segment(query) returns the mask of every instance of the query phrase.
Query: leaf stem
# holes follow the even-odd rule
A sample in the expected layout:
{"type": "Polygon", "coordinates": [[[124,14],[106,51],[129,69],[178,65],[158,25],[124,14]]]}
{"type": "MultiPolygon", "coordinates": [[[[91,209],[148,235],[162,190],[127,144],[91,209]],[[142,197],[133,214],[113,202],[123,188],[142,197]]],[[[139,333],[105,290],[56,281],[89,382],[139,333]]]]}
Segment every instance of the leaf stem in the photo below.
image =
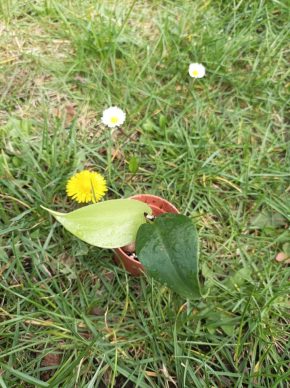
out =
{"type": "Polygon", "coordinates": [[[153,222],[154,221],[156,217],[152,215],[145,212],[144,215],[144,216],[146,219],[146,221],[152,221],[153,222]]]}
{"type": "Polygon", "coordinates": [[[187,316],[191,315],[190,314],[190,301],[188,298],[186,303],[187,311],[187,316]]]}

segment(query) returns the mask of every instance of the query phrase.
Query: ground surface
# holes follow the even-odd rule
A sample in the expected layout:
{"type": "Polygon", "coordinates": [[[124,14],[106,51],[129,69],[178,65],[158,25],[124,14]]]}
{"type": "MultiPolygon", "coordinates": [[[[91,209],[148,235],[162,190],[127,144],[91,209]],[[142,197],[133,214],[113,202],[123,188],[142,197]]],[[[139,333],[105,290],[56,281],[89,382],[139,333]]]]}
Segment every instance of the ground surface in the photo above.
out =
{"type": "Polygon", "coordinates": [[[118,1],[36,0],[32,1],[2,0],[0,4],[0,199],[0,387],[18,387],[286,387],[289,374],[289,319],[287,302],[289,271],[286,264],[275,262],[276,253],[289,250],[289,130],[286,126],[287,48],[289,15],[286,1],[118,1]],[[209,295],[186,310],[184,300],[163,286],[146,278],[134,279],[114,265],[111,252],[91,247],[73,237],[43,211],[40,204],[68,212],[77,206],[65,196],[65,185],[69,176],[84,167],[103,172],[110,185],[109,198],[119,198],[138,193],[151,193],[163,196],[196,220],[201,240],[201,266],[210,290],[209,295]],[[127,120],[122,130],[113,131],[114,145],[110,150],[108,130],[100,125],[101,111],[111,105],[118,105],[127,112],[127,120]],[[206,78],[194,81],[187,74],[189,62],[202,62],[207,68],[206,78]]]}

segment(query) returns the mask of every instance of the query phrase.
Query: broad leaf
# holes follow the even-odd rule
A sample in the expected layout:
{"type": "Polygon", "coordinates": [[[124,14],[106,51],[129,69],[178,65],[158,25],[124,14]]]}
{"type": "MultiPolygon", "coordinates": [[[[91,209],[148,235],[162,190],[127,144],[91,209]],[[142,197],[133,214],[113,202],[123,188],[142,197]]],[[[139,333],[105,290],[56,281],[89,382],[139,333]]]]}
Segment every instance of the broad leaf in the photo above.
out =
{"type": "Polygon", "coordinates": [[[138,171],[139,167],[139,159],[135,156],[131,157],[131,158],[129,162],[129,171],[133,174],[134,174],[138,171]]]}
{"type": "Polygon", "coordinates": [[[273,229],[278,228],[284,227],[286,223],[286,219],[283,216],[283,215],[275,211],[271,211],[264,209],[259,213],[259,214],[252,219],[251,226],[256,229],[260,229],[269,228],[273,229]]]}
{"type": "Polygon", "coordinates": [[[117,200],[110,200],[103,202],[86,206],[72,212],[66,214],[47,209],[68,231],[82,240],[92,245],[104,248],[118,248],[130,244],[135,240],[138,229],[145,221],[144,213],[152,214],[149,206],[143,202],[131,199],[119,199],[117,200]]]}
{"type": "Polygon", "coordinates": [[[139,259],[144,266],[147,273],[156,279],[166,284],[181,295],[187,298],[198,298],[201,296],[198,276],[198,236],[195,226],[189,218],[183,215],[171,214],[167,213],[157,217],[153,224],[143,224],[138,231],[136,241],[136,252],[139,259]]]}

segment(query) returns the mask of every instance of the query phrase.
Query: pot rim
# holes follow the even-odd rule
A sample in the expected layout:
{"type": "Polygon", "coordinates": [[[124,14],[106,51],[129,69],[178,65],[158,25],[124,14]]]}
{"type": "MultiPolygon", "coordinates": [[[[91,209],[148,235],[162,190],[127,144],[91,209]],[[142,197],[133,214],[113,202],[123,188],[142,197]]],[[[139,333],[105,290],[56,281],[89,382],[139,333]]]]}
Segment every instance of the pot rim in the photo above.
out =
{"type": "Polygon", "coordinates": [[[136,199],[140,197],[145,197],[158,200],[162,200],[162,202],[167,204],[171,207],[177,212],[175,213],[180,213],[178,209],[169,201],[159,196],[151,194],[137,194],[130,197],[128,198],[131,199],[136,199]]]}

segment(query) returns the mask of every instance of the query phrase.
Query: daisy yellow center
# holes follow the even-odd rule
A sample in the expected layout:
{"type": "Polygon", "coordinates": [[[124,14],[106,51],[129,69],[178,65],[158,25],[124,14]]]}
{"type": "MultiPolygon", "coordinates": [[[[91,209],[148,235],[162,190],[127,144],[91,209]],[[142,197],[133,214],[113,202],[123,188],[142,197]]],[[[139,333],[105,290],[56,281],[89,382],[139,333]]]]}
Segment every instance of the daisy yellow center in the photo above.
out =
{"type": "Polygon", "coordinates": [[[118,117],[114,116],[111,118],[111,123],[114,124],[116,124],[118,121],[118,117]]]}
{"type": "Polygon", "coordinates": [[[194,76],[198,76],[198,69],[197,71],[196,69],[192,71],[192,75],[194,76]]]}

